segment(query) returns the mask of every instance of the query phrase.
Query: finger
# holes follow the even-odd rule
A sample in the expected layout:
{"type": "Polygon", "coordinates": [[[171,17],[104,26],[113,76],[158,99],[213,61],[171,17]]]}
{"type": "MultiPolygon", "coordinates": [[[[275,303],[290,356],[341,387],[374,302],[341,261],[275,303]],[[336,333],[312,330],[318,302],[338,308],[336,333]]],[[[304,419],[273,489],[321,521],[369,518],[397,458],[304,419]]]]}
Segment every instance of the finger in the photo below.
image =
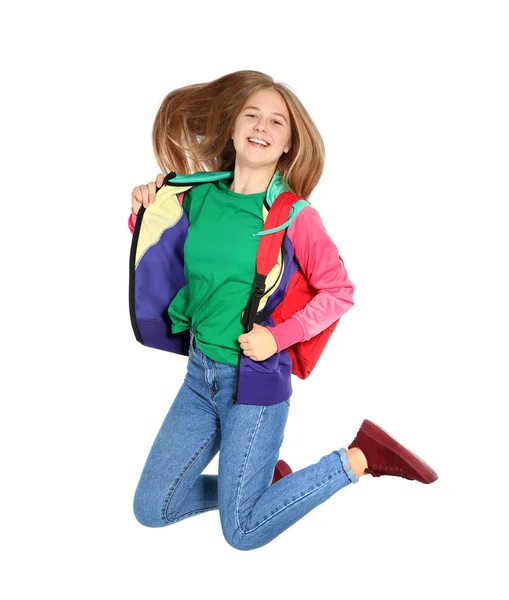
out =
{"type": "Polygon", "coordinates": [[[143,184],[140,188],[142,198],[143,206],[148,209],[149,203],[149,193],[148,186],[143,184]]]}
{"type": "Polygon", "coordinates": [[[155,202],[156,190],[156,186],[155,182],[150,182],[148,185],[148,193],[149,197],[148,200],[149,204],[153,204],[155,202]]]}
{"type": "Polygon", "coordinates": [[[156,178],[156,184],[157,188],[160,188],[162,186],[164,179],[164,178],[163,174],[158,174],[156,178]]]}
{"type": "Polygon", "coordinates": [[[141,190],[140,192],[139,186],[138,186],[133,189],[131,196],[133,210],[137,211],[142,203],[141,190]]]}
{"type": "Polygon", "coordinates": [[[132,208],[136,215],[138,213],[141,206],[143,206],[143,186],[139,186],[133,190],[132,197],[132,208]]]}

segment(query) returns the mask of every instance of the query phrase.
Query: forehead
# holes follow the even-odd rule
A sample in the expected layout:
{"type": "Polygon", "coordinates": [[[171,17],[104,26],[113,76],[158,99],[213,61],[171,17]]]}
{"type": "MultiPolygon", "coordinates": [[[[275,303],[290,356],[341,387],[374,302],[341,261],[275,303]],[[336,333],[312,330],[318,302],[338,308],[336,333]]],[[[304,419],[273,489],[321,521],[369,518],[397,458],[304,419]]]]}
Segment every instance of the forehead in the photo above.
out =
{"type": "Polygon", "coordinates": [[[289,116],[285,101],[281,95],[277,91],[269,89],[262,89],[254,93],[248,98],[244,104],[244,106],[257,106],[269,112],[280,112],[288,118],[289,116]]]}

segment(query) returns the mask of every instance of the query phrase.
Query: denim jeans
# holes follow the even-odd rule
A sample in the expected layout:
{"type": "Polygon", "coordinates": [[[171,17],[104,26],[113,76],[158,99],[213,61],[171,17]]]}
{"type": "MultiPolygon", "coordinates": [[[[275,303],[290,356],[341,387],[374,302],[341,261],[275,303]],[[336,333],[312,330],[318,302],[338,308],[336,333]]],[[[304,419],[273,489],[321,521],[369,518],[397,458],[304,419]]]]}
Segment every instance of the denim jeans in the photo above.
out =
{"type": "Polygon", "coordinates": [[[247,550],[258,548],[268,543],[309,512],[348,484],[357,482],[358,478],[351,468],[345,448],[334,450],[316,463],[294,472],[271,485],[275,465],[278,459],[289,411],[289,400],[270,406],[234,404],[232,398],[236,377],[236,367],[216,362],[204,355],[196,345],[194,333],[191,329],[190,351],[185,379],[162,425],[150,451],[135,493],[134,510],[137,521],[149,527],[163,527],[205,512],[218,509],[223,534],[227,542],[236,549],[247,550]],[[219,451],[218,474],[201,474],[219,451]]]}

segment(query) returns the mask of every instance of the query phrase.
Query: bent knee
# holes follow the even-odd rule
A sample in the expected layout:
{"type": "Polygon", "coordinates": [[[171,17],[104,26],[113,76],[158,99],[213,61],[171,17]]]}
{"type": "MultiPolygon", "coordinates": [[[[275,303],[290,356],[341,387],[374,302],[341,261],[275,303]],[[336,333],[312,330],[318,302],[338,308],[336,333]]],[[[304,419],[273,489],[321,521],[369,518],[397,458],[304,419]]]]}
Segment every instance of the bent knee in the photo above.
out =
{"type": "Polygon", "coordinates": [[[250,533],[246,533],[237,527],[232,529],[223,528],[223,535],[227,543],[232,547],[238,550],[245,551],[256,549],[266,544],[266,541],[261,541],[259,536],[256,535],[255,532],[250,533]]]}
{"type": "Polygon", "coordinates": [[[140,507],[135,504],[133,508],[134,508],[134,514],[137,521],[142,525],[146,527],[162,527],[170,523],[161,518],[161,514],[156,511],[152,510],[148,510],[144,507],[140,507]]]}
{"type": "Polygon", "coordinates": [[[144,497],[138,494],[135,494],[133,505],[133,511],[136,519],[141,525],[153,528],[166,526],[172,523],[166,516],[166,512],[162,504],[157,502],[155,499],[144,497]]]}

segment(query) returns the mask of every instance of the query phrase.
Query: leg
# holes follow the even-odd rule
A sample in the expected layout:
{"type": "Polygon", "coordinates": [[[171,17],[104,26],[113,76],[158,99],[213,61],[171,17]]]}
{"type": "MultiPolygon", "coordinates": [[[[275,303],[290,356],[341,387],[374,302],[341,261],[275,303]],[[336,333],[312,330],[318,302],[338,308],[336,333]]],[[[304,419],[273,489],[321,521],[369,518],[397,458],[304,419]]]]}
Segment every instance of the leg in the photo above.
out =
{"type": "Polygon", "coordinates": [[[347,451],[343,448],[324,456],[316,463],[288,475],[271,486],[272,473],[278,457],[290,406],[285,402],[270,406],[251,406],[222,402],[220,408],[222,434],[219,464],[218,494],[221,523],[224,535],[229,544],[240,550],[255,549],[268,543],[309,512],[344,487],[359,480],[349,463],[347,451]]]}
{"type": "Polygon", "coordinates": [[[175,523],[188,517],[218,508],[217,489],[217,475],[201,475],[202,472],[219,450],[221,436],[219,418],[210,397],[210,389],[205,376],[201,356],[192,351],[189,359],[186,377],[163,423],[150,451],[134,496],[134,510],[136,518],[141,524],[151,527],[160,527],[175,523]]]}
{"type": "Polygon", "coordinates": [[[366,458],[364,454],[360,448],[356,447],[350,447],[347,451],[347,455],[352,469],[357,477],[359,478],[366,475],[367,462],[366,458]]]}

